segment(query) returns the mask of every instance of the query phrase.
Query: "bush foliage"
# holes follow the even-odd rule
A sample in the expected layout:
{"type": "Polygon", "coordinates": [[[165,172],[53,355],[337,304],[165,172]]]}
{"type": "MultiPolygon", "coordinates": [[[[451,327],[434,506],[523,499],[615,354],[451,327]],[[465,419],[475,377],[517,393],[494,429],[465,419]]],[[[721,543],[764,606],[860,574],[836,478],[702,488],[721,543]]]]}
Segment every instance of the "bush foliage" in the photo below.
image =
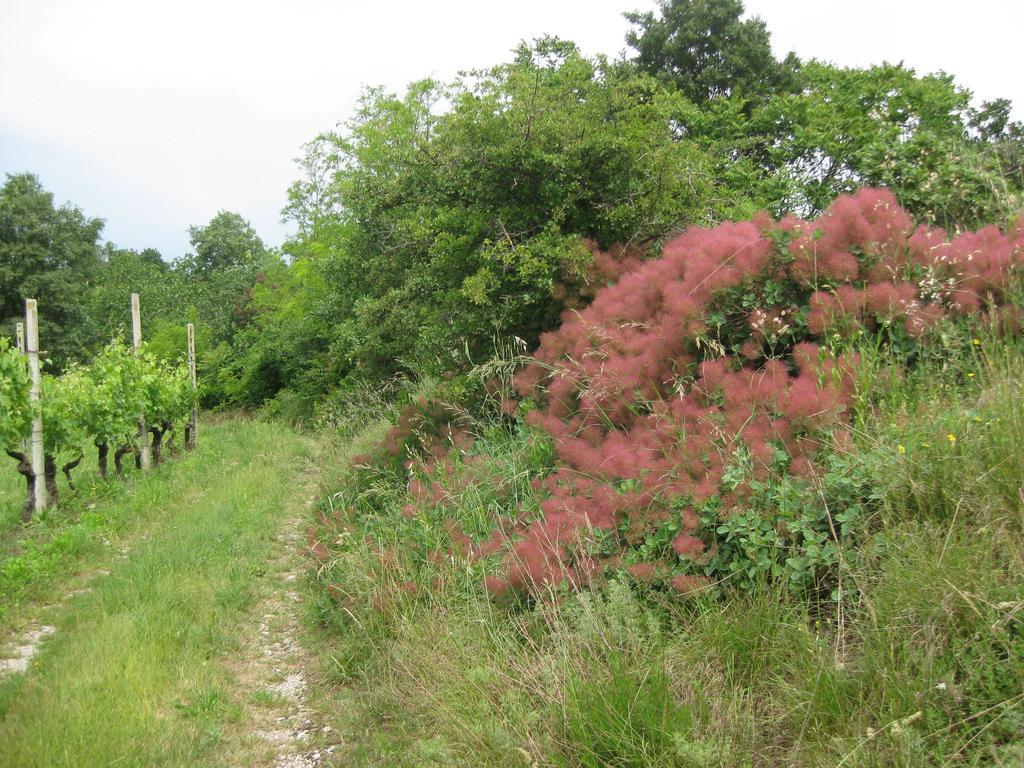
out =
{"type": "Polygon", "coordinates": [[[423,545],[415,529],[432,531],[424,556],[501,562],[485,579],[494,594],[535,592],[558,586],[587,586],[623,570],[640,582],[687,592],[724,581],[742,587],[780,575],[799,589],[819,589],[843,556],[844,545],[863,537],[876,504],[856,466],[843,459],[857,407],[871,406],[864,371],[882,366],[896,376],[932,354],[936,343],[948,343],[968,317],[1000,333],[1017,329],[1024,248],[1023,230],[990,227],[949,237],[943,230],[915,225],[887,191],[865,190],[841,198],[816,220],[767,218],[691,230],[666,244],[660,258],[635,262],[617,283],[599,291],[589,307],[567,313],[559,330],[544,335],[535,355],[514,379],[530,429],[520,429],[519,458],[533,452],[523,472],[497,472],[494,457],[479,452],[460,412],[428,399],[405,413],[381,449],[393,472],[409,473],[406,531],[423,545]],[[466,514],[467,489],[484,497],[477,514],[466,514]],[[872,349],[877,360],[862,359],[872,349]]]}

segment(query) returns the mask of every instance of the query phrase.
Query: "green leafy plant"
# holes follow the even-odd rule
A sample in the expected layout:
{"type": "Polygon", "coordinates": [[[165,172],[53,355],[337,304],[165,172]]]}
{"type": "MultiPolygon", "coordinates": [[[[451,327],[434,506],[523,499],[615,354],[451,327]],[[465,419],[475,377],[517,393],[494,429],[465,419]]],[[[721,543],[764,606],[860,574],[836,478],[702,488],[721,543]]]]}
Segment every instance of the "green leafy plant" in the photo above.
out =
{"type": "MultiPolygon", "coordinates": [[[[109,450],[113,448],[117,474],[122,474],[122,458],[128,454],[138,455],[138,434],[140,417],[148,421],[155,459],[159,464],[165,435],[176,427],[185,424],[198,399],[187,366],[158,360],[148,353],[138,354],[116,340],[103,349],[91,366],[70,365],[61,376],[43,375],[41,383],[41,412],[43,423],[44,472],[49,504],[58,502],[57,473],[62,471],[73,490],[72,472],[84,457],[83,447],[89,440],[97,448],[100,476],[107,479],[109,450]]],[[[7,340],[0,340],[0,405],[4,406],[0,422],[0,447],[19,462],[19,470],[29,481],[29,498],[26,504],[26,516],[32,508],[33,474],[25,445],[31,426],[30,381],[24,356],[9,348],[7,340]]]]}
{"type": "Polygon", "coordinates": [[[65,474],[70,487],[74,489],[71,472],[79,465],[83,457],[83,446],[86,440],[88,414],[93,397],[94,387],[85,370],[77,366],[72,366],[60,377],[46,375],[42,376],[42,394],[41,401],[43,425],[44,471],[49,504],[56,504],[58,500],[57,475],[58,468],[65,474]]]}
{"type": "Polygon", "coordinates": [[[117,451],[126,445],[131,445],[132,435],[138,431],[138,416],[144,411],[146,403],[138,381],[141,371],[140,363],[131,350],[121,342],[115,341],[105,347],[93,361],[88,371],[93,387],[87,418],[86,429],[97,449],[99,472],[105,480],[108,475],[108,455],[112,445],[117,451]]]}
{"type": "MultiPolygon", "coordinates": [[[[25,444],[30,432],[33,414],[29,396],[31,385],[26,358],[16,349],[10,347],[7,339],[0,336],[0,448],[9,456],[18,462],[18,470],[26,479],[30,496],[33,488],[33,479],[32,470],[25,444]]],[[[30,514],[33,500],[29,498],[23,512],[23,516],[30,514]]]]}

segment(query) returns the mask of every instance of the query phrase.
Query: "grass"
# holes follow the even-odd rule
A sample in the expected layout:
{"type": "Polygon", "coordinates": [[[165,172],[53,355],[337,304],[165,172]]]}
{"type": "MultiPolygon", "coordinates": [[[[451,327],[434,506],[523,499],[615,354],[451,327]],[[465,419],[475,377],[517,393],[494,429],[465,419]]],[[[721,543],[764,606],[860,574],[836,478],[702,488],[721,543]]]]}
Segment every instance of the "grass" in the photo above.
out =
{"type": "MultiPolygon", "coordinates": [[[[16,461],[4,455],[0,457],[0,527],[0,547],[6,541],[9,547],[11,539],[15,537],[21,524],[21,517],[22,506],[26,497],[26,487],[24,478],[16,472],[16,461]]],[[[70,500],[73,509],[75,500],[85,497],[93,502],[108,486],[99,478],[96,450],[91,444],[86,444],[83,449],[83,458],[80,464],[72,473],[78,490],[72,492],[62,472],[58,472],[57,478],[62,508],[66,511],[70,500]]],[[[132,457],[128,456],[125,460],[125,467],[133,467],[132,457]]],[[[121,481],[110,481],[114,486],[114,498],[121,481]]],[[[133,475],[132,470],[128,470],[128,483],[133,475]]],[[[110,472],[113,477],[113,459],[111,458],[110,472]]],[[[47,518],[52,519],[55,515],[49,514],[47,518]]]]}
{"type": "Polygon", "coordinates": [[[228,661],[246,639],[237,632],[255,596],[284,514],[305,502],[305,490],[295,484],[311,443],[278,424],[233,420],[206,426],[199,451],[121,486],[118,498],[91,501],[84,491],[59,523],[41,525],[6,563],[44,551],[64,534],[82,538],[82,548],[60,551],[33,576],[17,582],[23,596],[45,579],[56,580],[61,572],[103,562],[110,574],[95,578],[87,592],[69,600],[49,617],[57,630],[34,661],[30,675],[0,679],[0,764],[7,766],[187,766],[215,764],[217,747],[246,704],[232,688],[228,661]],[[120,534],[132,550],[126,559],[114,558],[105,543],[120,534]]]}
{"type": "MultiPolygon", "coordinates": [[[[854,550],[840,557],[832,575],[843,585],[838,603],[827,591],[809,594],[768,579],[746,591],[666,600],[615,581],[601,593],[561,593],[515,610],[497,605],[480,592],[478,574],[442,564],[411,590],[401,580],[418,572],[389,573],[357,528],[332,534],[332,559],[320,568],[322,592],[315,609],[324,666],[334,677],[339,727],[351,737],[345,764],[365,766],[736,766],[1016,766],[1024,762],[1024,445],[1024,356],[1018,347],[986,339],[906,376],[891,378],[881,360],[866,359],[863,397],[853,441],[835,446],[872,499],[854,550]]],[[[387,520],[398,520],[407,498],[393,488],[358,488],[341,474],[332,480],[339,506],[369,492],[383,509],[362,523],[375,534],[387,520]]],[[[475,519],[487,488],[478,484],[459,495],[455,515],[475,519]]],[[[481,433],[496,458],[516,452],[498,429],[481,433]]],[[[379,424],[361,437],[365,441],[381,434],[379,424]]]]}
{"type": "MultiPolygon", "coordinates": [[[[148,518],[146,513],[166,490],[166,482],[184,483],[186,474],[194,472],[201,457],[186,456],[180,461],[169,461],[152,474],[144,476],[129,469],[124,479],[102,480],[98,473],[95,449],[87,447],[81,466],[74,473],[76,490],[71,490],[62,474],[58,476],[60,504],[34,515],[28,523],[23,523],[20,516],[25,490],[24,481],[16,472],[13,460],[0,465],[0,531],[0,619],[26,599],[39,600],[55,587],[61,588],[68,577],[67,564],[103,556],[113,545],[117,537],[132,530],[148,518]]],[[[130,456],[125,466],[131,466],[130,456]]]]}
{"type": "Polygon", "coordinates": [[[15,527],[20,519],[20,505],[25,497],[25,489],[24,480],[15,472],[15,461],[4,456],[4,471],[0,472],[0,533],[5,533],[15,527]]]}

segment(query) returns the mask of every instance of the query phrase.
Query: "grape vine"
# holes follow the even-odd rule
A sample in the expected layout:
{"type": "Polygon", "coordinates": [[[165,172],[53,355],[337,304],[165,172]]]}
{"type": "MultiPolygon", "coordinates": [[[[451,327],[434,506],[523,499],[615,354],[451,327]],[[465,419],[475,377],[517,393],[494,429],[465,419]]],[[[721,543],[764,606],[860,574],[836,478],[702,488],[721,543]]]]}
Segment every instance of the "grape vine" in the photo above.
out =
{"type": "MultiPolygon", "coordinates": [[[[49,505],[58,503],[57,474],[62,471],[74,490],[72,471],[78,467],[90,442],[96,448],[100,476],[107,480],[110,451],[113,447],[117,476],[123,475],[123,458],[128,455],[139,456],[139,416],[145,416],[152,442],[154,463],[162,461],[164,448],[177,449],[172,437],[179,426],[185,425],[197,398],[186,366],[162,361],[145,352],[138,354],[117,340],[104,348],[89,366],[73,365],[60,376],[43,375],[40,408],[43,421],[44,477],[49,505]]],[[[30,379],[26,357],[0,337],[0,449],[18,462],[18,471],[27,478],[28,494],[23,515],[27,520],[33,508],[34,477],[27,447],[36,410],[29,399],[30,379]]]]}

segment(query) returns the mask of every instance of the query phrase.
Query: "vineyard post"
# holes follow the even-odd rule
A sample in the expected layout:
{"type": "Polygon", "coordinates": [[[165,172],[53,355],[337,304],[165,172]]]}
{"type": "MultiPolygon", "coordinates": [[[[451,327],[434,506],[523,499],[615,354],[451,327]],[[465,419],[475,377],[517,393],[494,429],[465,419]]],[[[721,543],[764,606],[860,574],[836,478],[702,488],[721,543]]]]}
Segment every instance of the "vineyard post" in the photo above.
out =
{"type": "MultiPolygon", "coordinates": [[[[19,321],[16,325],[16,342],[18,351],[23,355],[26,354],[25,331],[25,324],[19,321]]],[[[22,452],[26,455],[30,455],[31,449],[29,440],[24,440],[22,446],[22,452]]]]}
{"type": "MultiPolygon", "coordinates": [[[[141,459],[141,466],[144,471],[151,468],[151,457],[149,435],[144,412],[139,414],[139,431],[138,435],[141,459]]],[[[136,356],[141,354],[142,341],[141,320],[139,297],[138,293],[131,293],[131,304],[133,335],[133,345],[136,356]]]]}
{"type": "MultiPolygon", "coordinates": [[[[193,392],[195,394],[197,387],[196,359],[195,344],[195,329],[194,324],[190,323],[187,326],[188,348],[188,362],[189,370],[193,392]]],[[[186,450],[193,450],[196,444],[198,420],[198,405],[194,402],[189,418],[189,425],[188,438],[186,446],[186,450]]]]}
{"type": "Polygon", "coordinates": [[[39,357],[38,312],[36,299],[26,299],[25,310],[25,350],[28,357],[31,379],[30,400],[34,407],[35,413],[33,420],[30,442],[33,479],[33,504],[35,513],[41,512],[46,508],[47,496],[44,485],[45,478],[44,461],[43,426],[40,404],[41,394],[41,381],[39,357]]]}

